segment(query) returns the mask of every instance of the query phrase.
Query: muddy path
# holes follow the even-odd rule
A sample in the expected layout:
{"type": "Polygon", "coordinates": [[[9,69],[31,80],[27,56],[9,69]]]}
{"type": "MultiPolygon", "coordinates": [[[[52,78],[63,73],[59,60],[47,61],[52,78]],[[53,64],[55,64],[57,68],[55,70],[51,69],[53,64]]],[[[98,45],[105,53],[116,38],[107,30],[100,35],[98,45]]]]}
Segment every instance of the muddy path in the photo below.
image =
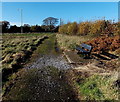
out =
{"type": "Polygon", "coordinates": [[[71,102],[70,101],[76,100],[77,101],[75,94],[72,88],[67,82],[65,75],[66,71],[74,66],[68,64],[64,57],[62,55],[58,48],[56,43],[56,39],[54,35],[47,39],[37,48],[37,49],[34,53],[32,58],[32,62],[26,66],[16,74],[15,78],[12,78],[13,84],[11,88],[5,95],[3,98],[5,100],[16,100],[21,101],[30,100],[30,101],[34,100],[38,100],[42,101],[49,100],[49,102],[56,101],[56,100],[62,102],[67,101],[71,102]]]}

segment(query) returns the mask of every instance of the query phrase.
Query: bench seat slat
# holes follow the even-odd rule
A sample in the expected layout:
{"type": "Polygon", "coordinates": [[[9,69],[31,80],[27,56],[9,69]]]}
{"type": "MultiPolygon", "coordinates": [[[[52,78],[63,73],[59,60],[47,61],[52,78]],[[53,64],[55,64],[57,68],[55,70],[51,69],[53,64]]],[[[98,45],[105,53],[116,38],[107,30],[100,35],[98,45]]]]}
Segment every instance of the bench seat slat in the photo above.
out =
{"type": "Polygon", "coordinates": [[[79,47],[77,47],[76,50],[87,53],[88,51],[85,50],[79,47]]]}
{"type": "Polygon", "coordinates": [[[80,46],[85,48],[89,50],[89,52],[92,48],[92,46],[82,43],[80,46]]]}

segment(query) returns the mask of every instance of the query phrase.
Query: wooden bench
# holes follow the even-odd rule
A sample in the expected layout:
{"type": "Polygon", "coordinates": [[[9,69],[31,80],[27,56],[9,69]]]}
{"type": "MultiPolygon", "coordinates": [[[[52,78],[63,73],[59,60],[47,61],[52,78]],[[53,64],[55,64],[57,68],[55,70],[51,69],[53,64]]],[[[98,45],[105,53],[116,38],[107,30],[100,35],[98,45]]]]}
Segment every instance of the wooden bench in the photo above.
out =
{"type": "Polygon", "coordinates": [[[81,45],[76,47],[76,49],[78,52],[79,53],[84,54],[86,58],[87,57],[91,57],[90,56],[92,50],[92,46],[82,43],[81,45]]]}

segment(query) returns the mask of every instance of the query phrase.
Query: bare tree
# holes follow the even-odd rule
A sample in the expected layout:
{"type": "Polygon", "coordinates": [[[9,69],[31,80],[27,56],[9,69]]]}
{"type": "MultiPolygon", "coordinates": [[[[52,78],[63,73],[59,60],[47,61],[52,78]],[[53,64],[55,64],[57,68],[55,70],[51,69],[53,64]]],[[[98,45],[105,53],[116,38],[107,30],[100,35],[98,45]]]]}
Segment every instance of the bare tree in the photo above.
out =
{"type": "Polygon", "coordinates": [[[53,17],[49,17],[43,20],[43,25],[52,26],[54,26],[58,23],[58,19],[53,17]]]}
{"type": "Polygon", "coordinates": [[[53,17],[49,17],[43,20],[43,25],[47,26],[48,30],[48,31],[52,31],[52,29],[54,29],[56,24],[58,23],[58,19],[53,17]]]}

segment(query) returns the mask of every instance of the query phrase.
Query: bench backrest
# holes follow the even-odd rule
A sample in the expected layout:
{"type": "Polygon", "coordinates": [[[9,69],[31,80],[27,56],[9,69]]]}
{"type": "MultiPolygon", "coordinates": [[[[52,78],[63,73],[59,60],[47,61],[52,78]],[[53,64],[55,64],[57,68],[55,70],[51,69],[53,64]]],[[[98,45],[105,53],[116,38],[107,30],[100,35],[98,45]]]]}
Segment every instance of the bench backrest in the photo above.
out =
{"type": "Polygon", "coordinates": [[[85,49],[88,49],[90,52],[92,50],[92,46],[82,43],[80,46],[85,49]]]}

